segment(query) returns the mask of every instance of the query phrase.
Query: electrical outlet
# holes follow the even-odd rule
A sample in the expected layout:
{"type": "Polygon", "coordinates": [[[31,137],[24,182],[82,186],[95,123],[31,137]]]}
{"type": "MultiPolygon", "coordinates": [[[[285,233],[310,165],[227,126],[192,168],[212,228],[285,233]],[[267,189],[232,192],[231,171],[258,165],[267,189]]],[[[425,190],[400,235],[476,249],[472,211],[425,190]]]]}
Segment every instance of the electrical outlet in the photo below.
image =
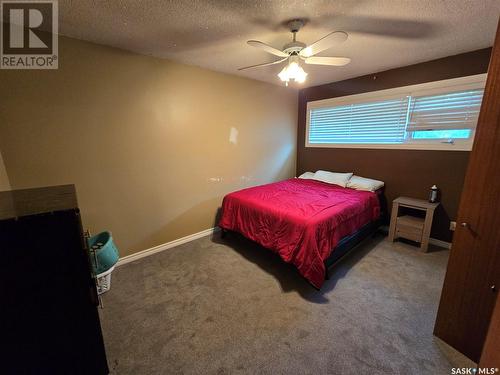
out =
{"type": "Polygon", "coordinates": [[[450,224],[449,228],[451,231],[455,231],[456,229],[456,221],[450,221],[450,224]]]}

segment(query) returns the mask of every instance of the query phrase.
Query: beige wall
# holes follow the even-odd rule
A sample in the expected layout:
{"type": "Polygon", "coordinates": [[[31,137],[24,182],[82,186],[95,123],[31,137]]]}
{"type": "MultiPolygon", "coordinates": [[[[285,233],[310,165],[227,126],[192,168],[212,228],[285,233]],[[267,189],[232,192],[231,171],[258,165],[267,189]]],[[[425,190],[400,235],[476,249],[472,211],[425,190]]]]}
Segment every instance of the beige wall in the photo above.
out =
{"type": "Polygon", "coordinates": [[[10,184],[9,180],[1,152],[0,153],[0,191],[10,190],[10,184]]]}
{"type": "Polygon", "coordinates": [[[223,195],[236,189],[291,177],[295,174],[297,106],[297,93],[286,88],[131,53],[120,50],[61,37],[59,67],[58,71],[0,71],[0,145],[13,189],[18,188],[72,183],[76,184],[84,225],[95,232],[107,229],[112,231],[123,256],[212,227],[223,195]]]}

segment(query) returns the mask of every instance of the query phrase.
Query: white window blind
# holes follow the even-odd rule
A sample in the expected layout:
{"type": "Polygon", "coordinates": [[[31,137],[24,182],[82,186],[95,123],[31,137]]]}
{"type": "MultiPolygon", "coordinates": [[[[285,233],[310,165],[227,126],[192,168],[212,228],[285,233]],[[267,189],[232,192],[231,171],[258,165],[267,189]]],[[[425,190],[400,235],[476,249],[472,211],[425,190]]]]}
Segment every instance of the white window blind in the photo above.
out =
{"type": "Polygon", "coordinates": [[[379,144],[388,143],[399,143],[404,141],[405,136],[409,102],[409,98],[405,96],[400,98],[366,103],[352,104],[322,108],[315,108],[310,110],[309,127],[309,143],[323,144],[334,143],[343,144],[358,143],[375,143],[379,144]]]}
{"type": "Polygon", "coordinates": [[[476,75],[401,87],[346,96],[307,102],[306,134],[305,147],[311,147],[424,149],[447,150],[471,150],[480,110],[487,74],[476,75]]]}
{"type": "Polygon", "coordinates": [[[483,95],[483,89],[476,89],[449,93],[437,95],[414,97],[411,101],[410,111],[411,115],[408,127],[408,131],[421,130],[438,130],[461,129],[471,129],[476,127],[483,95]]]}

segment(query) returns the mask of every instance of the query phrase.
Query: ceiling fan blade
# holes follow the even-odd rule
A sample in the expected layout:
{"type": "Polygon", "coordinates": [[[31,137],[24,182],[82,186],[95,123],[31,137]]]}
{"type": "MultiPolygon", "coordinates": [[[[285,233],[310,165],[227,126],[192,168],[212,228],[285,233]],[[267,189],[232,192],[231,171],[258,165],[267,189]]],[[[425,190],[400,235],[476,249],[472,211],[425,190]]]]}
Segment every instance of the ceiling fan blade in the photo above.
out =
{"type": "Polygon", "coordinates": [[[254,47],[259,48],[271,54],[281,57],[286,57],[290,56],[286,53],[269,45],[259,41],[254,40],[250,40],[246,43],[254,47]]]}
{"type": "Polygon", "coordinates": [[[286,61],[288,57],[272,62],[259,64],[258,64],[245,67],[239,68],[238,69],[239,71],[248,69],[260,67],[277,64],[286,61]]]}
{"type": "Polygon", "coordinates": [[[309,57],[304,59],[306,64],[325,65],[338,66],[342,66],[346,65],[350,63],[351,59],[346,57],[309,57]]]}
{"type": "Polygon", "coordinates": [[[319,53],[337,44],[344,42],[348,37],[348,33],[341,31],[334,31],[321,39],[315,42],[309,46],[301,50],[299,54],[303,57],[310,57],[319,53]]]}

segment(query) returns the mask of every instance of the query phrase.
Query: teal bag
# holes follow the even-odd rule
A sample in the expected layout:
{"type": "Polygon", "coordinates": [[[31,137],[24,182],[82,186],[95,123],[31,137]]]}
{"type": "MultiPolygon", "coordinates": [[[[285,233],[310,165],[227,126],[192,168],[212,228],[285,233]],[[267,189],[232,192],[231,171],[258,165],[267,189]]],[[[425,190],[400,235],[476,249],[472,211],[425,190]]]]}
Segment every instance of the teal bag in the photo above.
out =
{"type": "Polygon", "coordinates": [[[98,275],[108,270],[118,262],[119,258],[119,253],[117,248],[113,241],[111,233],[107,231],[105,231],[89,238],[88,243],[91,261],[94,273],[98,275]]]}

